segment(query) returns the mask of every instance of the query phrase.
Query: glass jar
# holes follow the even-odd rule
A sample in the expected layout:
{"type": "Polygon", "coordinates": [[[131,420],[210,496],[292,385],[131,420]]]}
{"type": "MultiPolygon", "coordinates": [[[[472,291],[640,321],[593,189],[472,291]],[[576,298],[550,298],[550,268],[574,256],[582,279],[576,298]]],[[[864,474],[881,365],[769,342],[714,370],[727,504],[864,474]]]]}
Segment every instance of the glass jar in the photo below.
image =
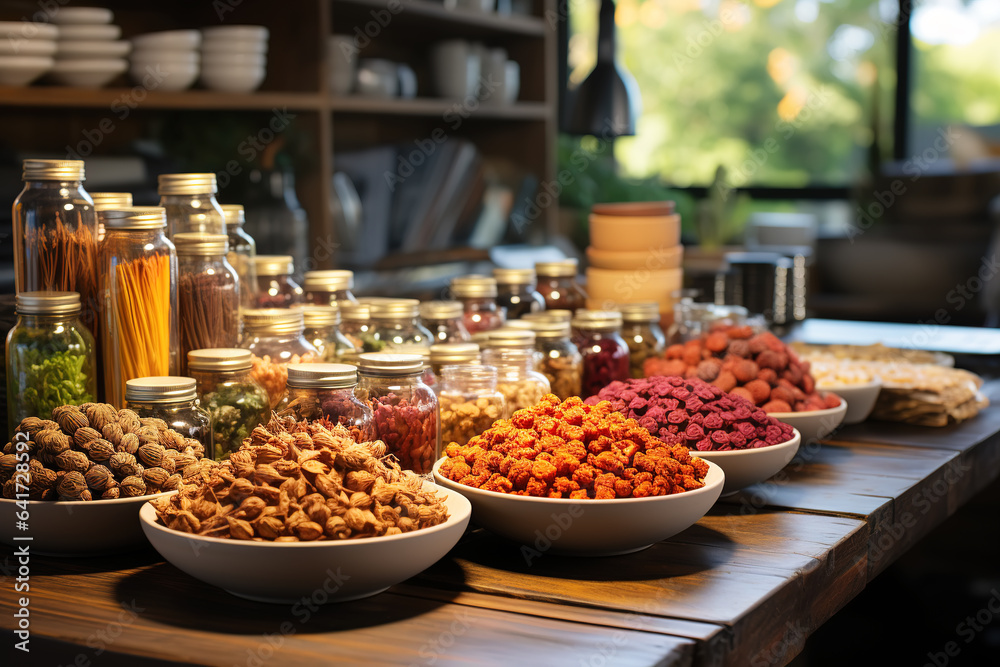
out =
{"type": "Polygon", "coordinates": [[[166,221],[164,209],[160,207],[133,207],[103,211],[107,236],[101,246],[99,267],[102,275],[104,374],[105,400],[119,408],[124,406],[126,381],[133,378],[176,375],[179,371],[178,288],[178,265],[174,246],[165,236],[166,221]]]}
{"type": "Polygon", "coordinates": [[[450,284],[451,291],[455,298],[463,304],[463,323],[466,329],[470,334],[500,328],[504,322],[503,314],[498,308],[496,300],[497,296],[497,284],[494,278],[481,275],[466,275],[453,278],[450,284]]]}
{"type": "Polygon", "coordinates": [[[304,334],[306,338],[318,351],[323,362],[332,363],[341,361],[345,353],[351,351],[357,351],[351,341],[339,331],[341,320],[339,308],[334,301],[332,305],[310,306],[303,307],[305,329],[304,334]]]}
{"type": "Polygon", "coordinates": [[[383,341],[377,341],[374,336],[374,325],[370,317],[370,309],[367,304],[347,302],[339,304],[342,321],[340,327],[340,331],[356,349],[365,352],[373,352],[381,350],[384,345],[383,341]]]}
{"type": "Polygon", "coordinates": [[[497,369],[491,366],[475,365],[449,365],[444,367],[438,399],[440,410],[440,441],[439,451],[451,443],[466,445],[471,438],[484,432],[496,421],[503,418],[505,410],[505,398],[497,389],[497,369]]]}
{"type": "Polygon", "coordinates": [[[699,338],[711,332],[713,326],[720,325],[742,326],[747,323],[748,315],[747,309],[741,306],[731,305],[718,305],[708,302],[696,302],[690,297],[681,299],[675,306],[674,313],[674,323],[670,326],[666,341],[671,344],[680,343],[699,338]]]}
{"type": "Polygon", "coordinates": [[[545,376],[535,370],[535,353],[533,349],[513,349],[496,348],[483,350],[482,359],[484,365],[496,367],[498,376],[497,389],[504,396],[505,402],[504,418],[510,418],[516,410],[536,405],[544,395],[552,391],[549,382],[545,376]]]}
{"type": "Polygon", "coordinates": [[[573,317],[573,311],[562,309],[552,309],[524,315],[521,319],[532,321],[543,320],[553,320],[566,323],[570,323],[573,317]]]}
{"type": "Polygon", "coordinates": [[[348,428],[357,442],[369,442],[376,439],[372,408],[355,397],[355,392],[358,382],[356,366],[344,364],[315,363],[288,366],[287,392],[275,411],[281,417],[292,416],[297,421],[327,419],[348,428]]]}
{"type": "Polygon", "coordinates": [[[102,242],[105,236],[105,227],[101,213],[102,211],[117,208],[133,206],[133,199],[131,193],[105,192],[92,192],[87,194],[89,194],[94,204],[94,209],[97,215],[98,227],[98,243],[102,242]]]}
{"type": "Polygon", "coordinates": [[[212,443],[211,417],[208,412],[198,405],[196,382],[193,378],[172,376],[134,378],[127,381],[125,392],[126,407],[137,413],[140,418],[156,418],[165,421],[168,427],[184,437],[197,440],[204,448],[203,455],[208,458],[216,458],[212,443]]]}
{"type": "Polygon", "coordinates": [[[220,460],[227,459],[232,452],[237,451],[256,426],[267,423],[271,415],[269,394],[251,375],[252,366],[251,353],[247,350],[230,348],[226,349],[204,349],[187,352],[188,373],[196,382],[196,388],[200,406],[206,410],[210,416],[214,457],[220,460]]]}
{"type": "Polygon", "coordinates": [[[306,302],[315,305],[335,305],[343,301],[356,302],[357,300],[351,291],[354,286],[354,272],[347,270],[314,270],[305,273],[303,285],[306,302]]]}
{"type": "Polygon", "coordinates": [[[253,309],[243,313],[244,336],[239,346],[252,352],[252,377],[268,391],[271,410],[279,403],[285,393],[287,378],[287,368],[288,364],[314,363],[320,359],[319,351],[304,337],[304,315],[301,309],[253,309]]]}
{"type": "Polygon", "coordinates": [[[227,261],[228,239],[226,235],[179,233],[172,238],[177,251],[178,271],[178,317],[180,336],[180,357],[182,361],[182,372],[186,372],[187,356],[190,350],[214,348],[233,348],[238,344],[240,335],[240,283],[235,268],[227,261]]]}
{"type": "Polygon", "coordinates": [[[583,365],[581,390],[580,397],[586,398],[597,394],[600,390],[613,381],[624,381],[630,377],[629,360],[629,349],[621,335],[622,319],[621,313],[614,311],[582,310],[577,312],[572,322],[573,332],[573,341],[582,355],[583,365]]]}
{"type": "Polygon", "coordinates": [[[374,327],[373,334],[374,341],[382,345],[381,350],[407,354],[427,355],[434,336],[419,322],[419,301],[415,299],[380,299],[369,301],[369,313],[374,327]]]}
{"type": "Polygon", "coordinates": [[[531,320],[535,335],[535,348],[538,355],[536,369],[549,380],[551,392],[563,400],[573,396],[581,396],[581,390],[583,360],[582,356],[571,338],[571,328],[568,322],[553,320],[531,320]]]}
{"type": "Polygon", "coordinates": [[[433,374],[436,378],[440,378],[443,367],[447,365],[461,365],[480,364],[480,347],[473,343],[441,343],[432,345],[430,349],[429,363],[433,374]]]}
{"type": "Polygon", "coordinates": [[[240,284],[240,303],[242,308],[253,308],[256,300],[255,295],[257,284],[254,260],[256,256],[256,241],[244,230],[245,218],[245,213],[242,205],[222,205],[228,240],[228,248],[227,261],[236,271],[240,284]]]}
{"type": "Polygon", "coordinates": [[[644,378],[643,365],[646,358],[653,356],[661,356],[666,346],[666,337],[659,323],[660,319],[659,305],[655,303],[638,303],[634,304],[623,304],[620,308],[623,320],[622,335],[629,349],[630,357],[630,374],[632,378],[644,378]]]}
{"type": "Polygon", "coordinates": [[[159,205],[165,209],[168,226],[167,234],[172,239],[175,234],[180,233],[227,234],[224,213],[216,198],[218,190],[215,173],[187,173],[185,174],[161,174],[158,178],[158,193],[161,197],[159,205]]]}
{"type": "Polygon", "coordinates": [[[519,319],[525,314],[543,311],[546,305],[544,297],[537,291],[537,279],[534,269],[519,269],[497,268],[492,272],[498,287],[497,305],[503,313],[507,321],[519,319]]]}
{"type": "Polygon", "coordinates": [[[521,349],[533,351],[535,349],[536,337],[534,330],[526,328],[524,324],[517,327],[505,327],[488,331],[482,344],[483,350],[494,349],[521,349]]]}
{"type": "Polygon", "coordinates": [[[568,310],[572,312],[585,308],[587,296],[577,279],[578,263],[576,259],[571,258],[566,260],[536,263],[535,270],[537,278],[537,289],[544,299],[547,310],[555,309],[568,310]]]}
{"type": "Polygon", "coordinates": [[[270,308],[288,308],[305,303],[304,290],[293,279],[294,268],[292,256],[288,255],[256,255],[254,259],[254,266],[257,279],[256,300],[255,307],[259,309],[270,308]]]}
{"type": "Polygon", "coordinates": [[[396,456],[402,468],[419,473],[429,473],[440,454],[438,447],[438,403],[435,394],[421,379],[423,360],[419,355],[382,353],[364,353],[359,358],[359,383],[356,391],[358,398],[372,407],[376,436],[385,443],[388,453],[396,456]]]}
{"type": "Polygon", "coordinates": [[[90,332],[79,320],[81,308],[80,294],[73,292],[56,292],[34,291],[16,295],[17,322],[6,337],[6,359],[8,437],[25,417],[50,418],[53,408],[63,405],[76,405],[97,401],[97,367],[94,340],[90,332]]]}
{"type": "Polygon", "coordinates": [[[429,301],[421,303],[419,309],[421,321],[431,333],[436,343],[462,343],[470,340],[470,334],[463,324],[463,304],[458,301],[429,301]]]}
{"type": "Polygon", "coordinates": [[[15,293],[39,291],[74,291],[80,294],[81,304],[80,322],[90,330],[97,343],[98,364],[101,364],[100,306],[98,264],[98,223],[92,200],[81,184],[85,179],[83,161],[30,159],[23,162],[24,188],[13,202],[13,244],[15,293]]]}

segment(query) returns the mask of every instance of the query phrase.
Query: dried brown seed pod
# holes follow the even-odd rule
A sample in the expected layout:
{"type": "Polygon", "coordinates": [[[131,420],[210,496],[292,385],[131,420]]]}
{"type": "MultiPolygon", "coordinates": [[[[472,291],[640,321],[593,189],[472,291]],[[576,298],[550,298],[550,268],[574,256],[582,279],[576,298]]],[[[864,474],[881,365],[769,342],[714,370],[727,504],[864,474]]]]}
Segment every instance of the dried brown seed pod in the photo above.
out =
{"type": "Polygon", "coordinates": [[[179,488],[183,480],[182,476],[179,474],[171,474],[167,479],[161,486],[162,491],[170,491],[175,490],[179,488]]]}
{"type": "Polygon", "coordinates": [[[121,481],[119,485],[120,491],[122,497],[134,497],[141,496],[146,494],[146,486],[141,477],[132,475],[127,477],[121,481]]]}
{"type": "Polygon", "coordinates": [[[272,516],[260,518],[256,523],[256,528],[259,535],[264,538],[274,540],[281,536],[284,529],[284,522],[279,518],[272,516]]]}
{"type": "Polygon", "coordinates": [[[55,429],[45,429],[36,433],[32,438],[37,444],[40,451],[55,456],[71,448],[72,444],[71,437],[55,429]]]}
{"type": "Polygon", "coordinates": [[[117,486],[105,489],[101,496],[102,499],[118,499],[120,496],[120,488],[117,486]]]}
{"type": "Polygon", "coordinates": [[[109,465],[112,471],[120,478],[131,476],[137,476],[142,474],[143,469],[134,456],[126,452],[117,452],[109,459],[109,465]]]}
{"type": "Polygon", "coordinates": [[[179,433],[171,429],[167,429],[159,432],[159,443],[166,448],[171,449],[179,449],[184,446],[184,442],[185,438],[179,433]]]}
{"type": "Polygon", "coordinates": [[[15,471],[18,458],[16,454],[5,454],[0,457],[0,475],[10,475],[15,471]]]}
{"type": "Polygon", "coordinates": [[[141,445],[146,444],[155,444],[159,445],[159,429],[158,431],[154,425],[144,425],[138,430],[137,434],[141,445]]]}
{"type": "Polygon", "coordinates": [[[58,483],[57,490],[60,500],[80,500],[82,495],[88,488],[84,475],[78,471],[69,471],[58,483]]]}
{"type": "Polygon", "coordinates": [[[143,481],[148,485],[160,487],[166,482],[170,475],[166,470],[160,467],[152,467],[144,469],[142,476],[143,481]]]}
{"type": "Polygon", "coordinates": [[[244,540],[251,540],[254,536],[254,529],[248,521],[230,517],[227,519],[229,528],[230,535],[233,539],[244,540]]]}
{"type": "Polygon", "coordinates": [[[136,434],[141,426],[141,423],[137,413],[129,409],[123,409],[118,411],[117,416],[117,421],[123,432],[136,434]]]}
{"type": "Polygon", "coordinates": [[[56,457],[56,464],[62,470],[69,472],[73,471],[81,473],[81,475],[91,467],[92,463],[84,452],[68,450],[63,452],[56,457]]]}
{"type": "Polygon", "coordinates": [[[146,467],[158,467],[165,455],[165,448],[157,443],[147,443],[141,445],[138,450],[136,456],[139,461],[146,467]]]}
{"type": "Polygon", "coordinates": [[[169,456],[165,456],[161,459],[160,466],[163,469],[169,474],[173,474],[176,470],[176,465],[174,459],[169,456]]]}
{"type": "Polygon", "coordinates": [[[102,435],[104,439],[110,442],[116,447],[120,444],[124,432],[121,426],[118,422],[112,422],[105,425],[102,429],[102,435]]]}
{"type": "Polygon", "coordinates": [[[323,526],[313,521],[306,521],[296,525],[294,531],[301,541],[312,541],[320,538],[323,534],[323,526]]]}
{"type": "Polygon", "coordinates": [[[88,455],[94,462],[101,463],[107,462],[116,452],[114,447],[109,441],[102,439],[90,441],[89,446],[88,455]]]}
{"type": "Polygon", "coordinates": [[[144,418],[140,418],[140,422],[142,426],[150,426],[154,428],[158,431],[163,431],[169,429],[167,422],[160,418],[146,417],[144,418]]]}
{"type": "Polygon", "coordinates": [[[260,516],[267,504],[264,500],[256,496],[249,496],[241,502],[235,515],[238,518],[249,520],[255,519],[260,516]]]}
{"type": "Polygon", "coordinates": [[[76,446],[84,450],[88,450],[90,443],[101,438],[101,433],[92,427],[84,427],[76,430],[73,435],[73,439],[76,446]]]}
{"type": "Polygon", "coordinates": [[[191,533],[197,533],[201,526],[201,522],[189,511],[181,511],[174,516],[167,525],[170,529],[191,533]]]}
{"type": "Polygon", "coordinates": [[[111,471],[103,465],[93,465],[84,475],[87,486],[95,492],[102,492],[114,483],[114,477],[111,471]]]}
{"type": "Polygon", "coordinates": [[[139,437],[133,432],[123,434],[116,448],[117,452],[126,452],[133,455],[137,452],[140,445],[139,437]]]}
{"type": "Polygon", "coordinates": [[[6,480],[3,485],[3,497],[9,499],[14,499],[16,498],[18,482],[13,479],[6,480]]]}
{"type": "Polygon", "coordinates": [[[90,422],[84,413],[75,407],[69,406],[61,406],[53,411],[53,420],[57,422],[63,431],[72,436],[79,428],[90,426],[90,422]]]}
{"type": "Polygon", "coordinates": [[[90,426],[99,431],[101,431],[107,423],[113,422],[117,421],[117,410],[112,406],[108,404],[94,404],[86,409],[86,415],[90,423],[90,426]]]}
{"type": "Polygon", "coordinates": [[[27,417],[21,421],[15,431],[18,433],[25,433],[30,436],[31,436],[45,428],[43,420],[37,417],[27,417]]]}

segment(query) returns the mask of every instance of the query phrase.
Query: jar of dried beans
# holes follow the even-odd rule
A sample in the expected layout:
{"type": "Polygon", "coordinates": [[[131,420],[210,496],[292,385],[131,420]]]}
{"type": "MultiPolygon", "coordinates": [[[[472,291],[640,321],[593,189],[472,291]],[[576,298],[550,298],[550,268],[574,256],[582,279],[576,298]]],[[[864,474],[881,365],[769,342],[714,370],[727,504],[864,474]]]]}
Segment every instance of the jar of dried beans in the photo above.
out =
{"type": "Polygon", "coordinates": [[[620,308],[623,320],[622,335],[629,349],[630,359],[630,377],[635,378],[644,378],[643,365],[646,358],[653,356],[661,356],[666,347],[666,337],[660,325],[660,315],[658,303],[637,303],[635,304],[624,304],[620,308]]]}
{"type": "Polygon", "coordinates": [[[543,396],[552,390],[547,378],[535,370],[535,349],[521,349],[493,348],[484,350],[482,356],[483,364],[496,367],[498,376],[497,388],[504,397],[505,401],[504,418],[509,418],[516,410],[536,404],[543,396]]]}
{"type": "Polygon", "coordinates": [[[395,455],[403,468],[419,473],[428,473],[439,455],[438,444],[438,402],[434,392],[420,379],[424,361],[417,355],[382,353],[367,353],[360,356],[358,398],[368,403],[373,409],[376,436],[386,444],[387,452],[395,455]]]}
{"type": "Polygon", "coordinates": [[[431,332],[435,343],[462,343],[470,340],[470,334],[463,324],[464,305],[458,301],[429,301],[420,303],[419,311],[422,324],[431,332]]]}
{"type": "Polygon", "coordinates": [[[242,308],[254,308],[257,281],[254,261],[256,256],[256,242],[245,230],[245,212],[242,205],[222,205],[229,244],[227,258],[229,262],[235,269],[240,282],[240,302],[242,308]]]}
{"type": "Polygon", "coordinates": [[[424,373],[424,382],[433,387],[436,392],[440,390],[439,382],[443,367],[447,365],[464,365],[480,363],[480,347],[474,343],[440,343],[431,346],[429,359],[430,373],[424,373]]]}
{"type": "Polygon", "coordinates": [[[574,341],[583,358],[581,397],[585,398],[596,394],[610,382],[627,380],[630,376],[628,347],[621,335],[622,319],[621,313],[613,311],[582,310],[577,312],[572,322],[574,341]]]}
{"type": "Polygon", "coordinates": [[[184,174],[161,174],[158,178],[158,192],[161,198],[159,204],[166,212],[168,228],[167,232],[170,238],[179,233],[188,233],[227,234],[224,213],[216,198],[218,188],[215,173],[186,173],[184,174]]]}
{"type": "Polygon", "coordinates": [[[348,429],[358,442],[372,441],[376,439],[372,408],[354,395],[358,382],[357,370],[353,365],[318,363],[316,364],[289,365],[286,395],[275,410],[281,416],[293,416],[297,421],[327,419],[348,429]]]}
{"type": "Polygon", "coordinates": [[[349,270],[315,270],[305,272],[303,286],[306,302],[315,305],[336,305],[342,302],[357,302],[351,290],[354,286],[354,272],[349,270]]]}
{"type": "Polygon", "coordinates": [[[374,328],[372,333],[375,345],[380,345],[380,350],[388,352],[426,355],[433,341],[432,335],[419,321],[419,301],[415,299],[381,299],[368,299],[369,312],[374,328]]]}
{"type": "Polygon", "coordinates": [[[470,334],[495,329],[501,327],[504,321],[503,314],[498,308],[496,301],[498,292],[496,280],[492,277],[480,275],[464,275],[452,279],[450,286],[453,296],[463,304],[463,323],[466,329],[470,334]]]}
{"type": "Polygon", "coordinates": [[[340,332],[341,319],[339,306],[334,301],[332,305],[310,306],[303,307],[305,329],[304,334],[306,338],[318,351],[323,362],[332,363],[342,361],[345,353],[357,350],[349,339],[340,332]]]}
{"type": "Polygon", "coordinates": [[[305,301],[304,292],[301,286],[292,278],[294,271],[293,258],[289,255],[256,255],[254,259],[254,265],[257,278],[256,301],[255,308],[288,308],[298,305],[302,305],[305,301]]]}
{"type": "Polygon", "coordinates": [[[497,268],[493,270],[493,276],[497,283],[498,292],[497,305],[504,314],[507,321],[520,319],[525,314],[543,311],[545,307],[545,298],[537,291],[537,278],[534,269],[519,269],[497,268]]]}
{"type": "Polygon", "coordinates": [[[232,452],[237,450],[258,424],[267,423],[270,413],[270,401],[267,391],[251,375],[252,366],[251,353],[247,350],[230,348],[194,350],[188,353],[188,373],[195,381],[200,406],[209,412],[211,420],[212,439],[215,457],[219,459],[227,459],[232,452]]]}
{"type": "Polygon", "coordinates": [[[287,380],[287,365],[292,364],[317,362],[320,356],[318,350],[304,337],[304,315],[301,309],[258,309],[245,311],[243,316],[244,336],[240,346],[252,353],[252,376],[268,391],[272,409],[284,396],[287,380]]]}
{"type": "Polygon", "coordinates": [[[578,263],[576,259],[566,259],[564,260],[536,263],[535,270],[537,278],[537,289],[544,299],[547,309],[559,309],[574,312],[579,309],[585,308],[587,296],[577,279],[578,263]]]}
{"type": "Polygon", "coordinates": [[[132,378],[173,375],[179,373],[178,293],[177,289],[178,267],[175,249],[164,233],[167,224],[164,209],[159,207],[133,207],[103,211],[107,235],[101,246],[99,263],[104,294],[103,315],[104,384],[106,401],[120,408],[124,406],[126,381],[132,378]]]}
{"type": "Polygon", "coordinates": [[[178,314],[182,367],[182,372],[186,372],[188,351],[209,348],[232,348],[238,344],[240,335],[240,283],[235,268],[227,261],[228,239],[226,235],[179,233],[172,238],[177,251],[178,269],[178,314]]]}
{"type": "Polygon", "coordinates": [[[571,339],[571,328],[569,322],[552,319],[546,320],[529,320],[535,334],[535,348],[538,354],[536,369],[548,379],[553,394],[564,400],[572,396],[579,396],[581,392],[583,357],[571,339]]]}
{"type": "MultiPolygon", "coordinates": [[[[126,407],[135,412],[141,418],[152,418],[162,421],[153,425],[160,431],[172,429],[184,437],[196,439],[203,445],[206,458],[215,458],[212,440],[211,418],[208,412],[199,406],[197,394],[196,381],[188,377],[166,376],[137,378],[128,380],[125,391],[126,407]]],[[[140,442],[144,441],[140,432],[140,442]]]]}
{"type": "Polygon", "coordinates": [[[485,431],[505,414],[505,398],[497,389],[497,369],[491,366],[475,365],[450,365],[443,368],[441,386],[438,396],[441,424],[441,447],[452,443],[465,444],[473,437],[485,431]]]}

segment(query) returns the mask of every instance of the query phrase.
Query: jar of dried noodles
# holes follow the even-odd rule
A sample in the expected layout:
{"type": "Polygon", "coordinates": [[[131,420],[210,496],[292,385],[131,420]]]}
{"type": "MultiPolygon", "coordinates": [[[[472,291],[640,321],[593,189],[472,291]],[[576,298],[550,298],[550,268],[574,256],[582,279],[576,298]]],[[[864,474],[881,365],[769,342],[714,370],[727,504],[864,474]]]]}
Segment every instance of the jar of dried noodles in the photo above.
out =
{"type": "Polygon", "coordinates": [[[176,375],[179,371],[179,339],[177,318],[178,304],[177,286],[178,270],[175,248],[165,235],[166,221],[164,209],[160,207],[129,207],[102,212],[108,232],[101,248],[99,267],[103,277],[103,339],[106,401],[120,408],[125,406],[125,381],[140,377],[176,375]]]}
{"type": "Polygon", "coordinates": [[[245,311],[243,315],[244,334],[240,347],[252,351],[252,375],[268,392],[272,409],[279,403],[285,392],[287,380],[287,368],[289,364],[310,363],[318,362],[320,357],[318,350],[304,337],[304,314],[300,308],[286,309],[257,309],[245,311]]]}
{"type": "Polygon", "coordinates": [[[184,174],[161,174],[158,179],[158,192],[161,197],[159,205],[165,209],[168,223],[168,234],[171,239],[175,234],[189,232],[215,234],[227,234],[224,213],[216,198],[217,188],[215,173],[186,173],[184,174]]]}

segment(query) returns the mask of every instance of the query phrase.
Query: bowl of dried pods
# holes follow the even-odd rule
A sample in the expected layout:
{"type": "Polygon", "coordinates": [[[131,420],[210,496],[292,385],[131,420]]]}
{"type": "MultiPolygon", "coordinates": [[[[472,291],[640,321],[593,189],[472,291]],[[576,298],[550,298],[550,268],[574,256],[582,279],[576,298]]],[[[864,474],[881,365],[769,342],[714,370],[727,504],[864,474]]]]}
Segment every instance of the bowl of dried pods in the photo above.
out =
{"type": "Polygon", "coordinates": [[[31,417],[22,420],[0,456],[0,481],[3,497],[0,502],[0,542],[12,546],[30,545],[32,553],[61,556],[92,556],[142,547],[147,543],[138,522],[139,509],[152,497],[170,494],[178,488],[184,475],[196,475],[203,464],[204,445],[169,429],[162,419],[140,418],[135,412],[105,404],[90,403],[79,406],[60,406],[54,409],[50,419],[31,417]]]}
{"type": "Polygon", "coordinates": [[[228,460],[209,467],[198,477],[184,480],[176,494],[147,503],[140,511],[142,527],[153,546],[170,563],[195,578],[244,598],[273,603],[293,603],[307,598],[317,605],[372,596],[421,572],[445,555],[458,542],[470,520],[472,506],[464,497],[400,469],[381,441],[357,443],[345,428],[325,420],[307,421],[275,417],[265,426],[260,424],[228,460]]]}

